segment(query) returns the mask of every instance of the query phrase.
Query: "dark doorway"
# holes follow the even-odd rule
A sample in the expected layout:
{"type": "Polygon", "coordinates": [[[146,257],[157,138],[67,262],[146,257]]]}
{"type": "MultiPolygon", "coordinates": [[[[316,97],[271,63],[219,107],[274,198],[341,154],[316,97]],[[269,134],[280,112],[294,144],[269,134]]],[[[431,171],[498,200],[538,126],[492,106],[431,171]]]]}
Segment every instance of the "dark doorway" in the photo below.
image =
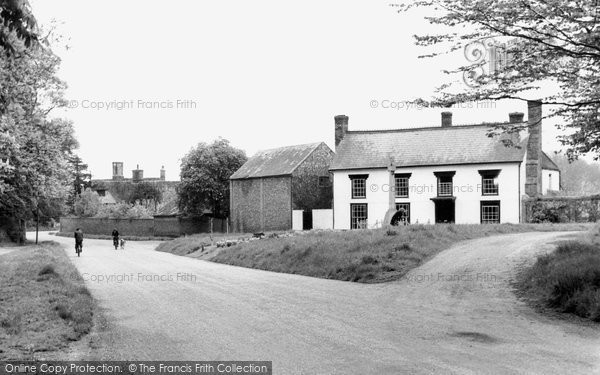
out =
{"type": "Polygon", "coordinates": [[[303,230],[310,230],[313,228],[312,211],[313,210],[304,210],[303,213],[303,230]]]}
{"type": "Polygon", "coordinates": [[[455,219],[455,204],[454,200],[448,199],[442,200],[435,200],[435,223],[454,223],[455,219]]]}

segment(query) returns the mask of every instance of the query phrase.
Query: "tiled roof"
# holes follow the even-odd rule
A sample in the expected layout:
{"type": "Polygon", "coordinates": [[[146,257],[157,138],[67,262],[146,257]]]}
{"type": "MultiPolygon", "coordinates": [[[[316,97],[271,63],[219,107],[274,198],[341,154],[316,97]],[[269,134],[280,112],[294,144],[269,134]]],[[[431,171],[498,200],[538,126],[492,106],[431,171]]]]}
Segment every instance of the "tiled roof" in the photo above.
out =
{"type": "Polygon", "coordinates": [[[542,152],[542,160],[541,158],[542,164],[542,169],[553,170],[560,171],[560,169],[545,152],[542,152]]]}
{"type": "Polygon", "coordinates": [[[331,170],[374,168],[387,167],[391,156],[397,166],[449,165],[456,164],[490,163],[499,162],[518,162],[523,160],[526,144],[522,141],[519,147],[507,147],[496,138],[490,138],[488,134],[495,124],[483,124],[481,125],[460,125],[448,127],[435,127],[411,129],[368,131],[348,131],[336,150],[336,154],[331,166],[331,170]]]}
{"type": "Polygon", "coordinates": [[[239,169],[229,179],[241,179],[263,177],[287,175],[291,175],[294,171],[321,143],[307,144],[283,147],[269,150],[260,151],[253,156],[239,169]]]}

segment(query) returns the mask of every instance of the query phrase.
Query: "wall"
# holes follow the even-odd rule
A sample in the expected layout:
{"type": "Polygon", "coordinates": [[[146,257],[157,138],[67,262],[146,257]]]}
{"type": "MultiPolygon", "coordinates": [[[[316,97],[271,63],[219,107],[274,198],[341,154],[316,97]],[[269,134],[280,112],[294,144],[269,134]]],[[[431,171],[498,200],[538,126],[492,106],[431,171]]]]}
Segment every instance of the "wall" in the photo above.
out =
{"type": "Polygon", "coordinates": [[[292,185],[293,209],[298,210],[327,209],[332,207],[333,192],[333,188],[330,181],[324,186],[319,186],[319,177],[325,177],[330,178],[329,167],[334,155],[333,151],[325,144],[321,143],[296,169],[292,175],[292,185]]]}
{"type": "MultiPolygon", "coordinates": [[[[410,203],[411,215],[411,223],[435,223],[435,206],[431,198],[437,196],[437,180],[433,172],[456,171],[453,179],[455,202],[455,223],[460,224],[471,224],[480,223],[480,201],[485,200],[501,200],[501,207],[500,211],[502,223],[519,223],[519,163],[497,163],[495,164],[483,164],[403,168],[398,168],[394,173],[412,173],[409,183],[410,187],[409,198],[395,198],[396,203],[410,203]],[[499,195],[493,196],[481,196],[481,178],[478,169],[501,169],[498,177],[499,195]]],[[[343,171],[334,171],[333,175],[334,193],[334,229],[350,229],[350,203],[368,203],[368,224],[370,228],[380,227],[384,224],[383,220],[389,206],[389,172],[384,168],[378,169],[343,171]],[[366,194],[366,199],[352,199],[350,174],[368,174],[366,194]]]]}
{"type": "Polygon", "coordinates": [[[293,210],[292,215],[292,229],[295,230],[303,230],[303,210],[293,210]]]}
{"type": "Polygon", "coordinates": [[[312,210],[313,225],[313,229],[333,229],[333,209],[318,209],[316,210],[312,210]]]}
{"type": "Polygon", "coordinates": [[[288,230],[292,228],[292,217],[291,176],[285,176],[279,177],[257,178],[230,181],[231,216],[232,230],[236,232],[252,233],[279,230],[288,230]]]}
{"type": "Polygon", "coordinates": [[[542,172],[542,194],[547,194],[549,190],[552,191],[556,191],[560,190],[560,172],[555,170],[551,170],[543,169],[542,172]]]}
{"type": "MultiPolygon", "coordinates": [[[[121,235],[130,236],[139,236],[146,237],[150,236],[175,237],[187,234],[206,233],[210,232],[210,218],[206,217],[196,218],[162,217],[157,217],[153,219],[116,219],[94,218],[70,218],[64,217],[60,219],[60,231],[67,233],[74,232],[77,227],[81,228],[86,233],[91,234],[110,235],[114,227],[119,231],[121,235]]],[[[227,229],[226,221],[219,219],[213,219],[213,232],[225,232],[227,229]]]]}

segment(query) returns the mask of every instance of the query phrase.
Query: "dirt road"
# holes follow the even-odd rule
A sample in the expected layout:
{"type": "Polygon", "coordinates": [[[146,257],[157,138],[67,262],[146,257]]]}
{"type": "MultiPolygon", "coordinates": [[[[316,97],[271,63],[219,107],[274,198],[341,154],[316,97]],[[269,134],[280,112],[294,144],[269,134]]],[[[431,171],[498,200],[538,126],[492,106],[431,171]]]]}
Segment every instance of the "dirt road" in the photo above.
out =
{"type": "Polygon", "coordinates": [[[114,251],[109,241],[85,240],[83,258],[75,258],[71,239],[43,235],[43,239],[53,239],[62,242],[104,311],[107,326],[92,336],[93,342],[101,347],[86,353],[89,359],[273,360],[274,374],[418,374],[422,373],[461,374],[509,373],[578,374],[600,373],[600,329],[540,316],[515,297],[509,283],[516,267],[537,252],[549,250],[552,242],[566,233],[528,233],[491,237],[465,242],[445,251],[397,283],[366,285],[267,272],[223,265],[153,251],[155,243],[129,241],[125,251],[114,251]]]}

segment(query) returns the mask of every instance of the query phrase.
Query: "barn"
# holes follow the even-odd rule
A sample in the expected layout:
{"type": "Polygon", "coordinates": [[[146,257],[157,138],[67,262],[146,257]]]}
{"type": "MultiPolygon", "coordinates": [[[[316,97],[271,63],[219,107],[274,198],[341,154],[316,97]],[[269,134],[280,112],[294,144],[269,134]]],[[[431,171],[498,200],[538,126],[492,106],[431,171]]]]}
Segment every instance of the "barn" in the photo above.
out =
{"type": "Polygon", "coordinates": [[[230,218],[233,231],[249,233],[292,229],[293,214],[302,211],[304,229],[312,229],[312,209],[331,209],[333,192],[329,174],[329,169],[334,153],[324,142],[307,144],[290,146],[262,151],[253,156],[238,170],[230,178],[230,218]]]}

